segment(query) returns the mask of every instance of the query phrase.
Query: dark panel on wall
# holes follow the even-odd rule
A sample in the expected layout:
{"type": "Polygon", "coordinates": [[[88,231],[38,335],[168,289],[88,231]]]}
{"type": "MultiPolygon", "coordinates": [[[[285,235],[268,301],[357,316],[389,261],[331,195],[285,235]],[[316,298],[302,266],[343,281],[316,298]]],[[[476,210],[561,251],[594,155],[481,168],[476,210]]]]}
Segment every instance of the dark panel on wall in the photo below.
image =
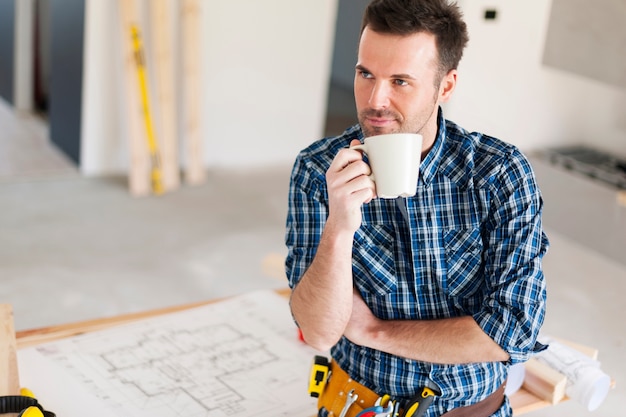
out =
{"type": "Polygon", "coordinates": [[[337,16],[332,64],[332,82],[348,90],[352,92],[354,79],[354,68],[356,64],[362,17],[364,11],[371,0],[339,0],[337,16]]]}
{"type": "Polygon", "coordinates": [[[325,135],[331,136],[342,133],[346,127],[355,124],[357,120],[353,89],[354,78],[358,47],[360,36],[360,28],[363,13],[367,5],[372,0],[339,0],[338,4],[332,61],[332,69],[327,101],[327,113],[325,135]]]}
{"type": "Polygon", "coordinates": [[[0,0],[0,96],[13,105],[14,95],[13,85],[14,83],[14,63],[15,21],[15,0],[0,0]]]}
{"type": "Polygon", "coordinates": [[[81,115],[83,67],[83,48],[85,7],[84,0],[50,0],[51,29],[50,95],[49,111],[50,139],[54,143],[76,163],[80,163],[81,115]]]}

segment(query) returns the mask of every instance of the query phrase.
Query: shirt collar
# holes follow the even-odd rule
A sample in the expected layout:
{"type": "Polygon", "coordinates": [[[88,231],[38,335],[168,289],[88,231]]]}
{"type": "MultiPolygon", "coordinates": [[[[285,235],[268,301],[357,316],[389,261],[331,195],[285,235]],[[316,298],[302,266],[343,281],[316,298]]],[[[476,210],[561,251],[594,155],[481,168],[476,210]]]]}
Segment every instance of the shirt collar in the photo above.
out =
{"type": "Polygon", "coordinates": [[[420,176],[424,184],[426,185],[430,184],[433,180],[441,159],[441,157],[443,150],[443,145],[446,135],[446,128],[441,107],[438,107],[438,129],[435,142],[430,150],[420,165],[420,176]]]}

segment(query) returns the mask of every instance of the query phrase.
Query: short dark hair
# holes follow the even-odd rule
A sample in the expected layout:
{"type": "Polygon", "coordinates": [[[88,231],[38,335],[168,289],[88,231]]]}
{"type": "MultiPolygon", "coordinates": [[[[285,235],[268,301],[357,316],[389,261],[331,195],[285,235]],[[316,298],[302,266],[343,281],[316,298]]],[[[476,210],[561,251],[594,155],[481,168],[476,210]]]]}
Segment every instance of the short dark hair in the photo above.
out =
{"type": "Polygon", "coordinates": [[[362,20],[361,35],[367,26],[375,32],[406,36],[421,32],[431,33],[435,36],[437,49],[439,57],[438,68],[440,79],[451,70],[457,68],[469,38],[462,13],[456,3],[450,3],[446,0],[374,0],[367,6],[362,20]]]}

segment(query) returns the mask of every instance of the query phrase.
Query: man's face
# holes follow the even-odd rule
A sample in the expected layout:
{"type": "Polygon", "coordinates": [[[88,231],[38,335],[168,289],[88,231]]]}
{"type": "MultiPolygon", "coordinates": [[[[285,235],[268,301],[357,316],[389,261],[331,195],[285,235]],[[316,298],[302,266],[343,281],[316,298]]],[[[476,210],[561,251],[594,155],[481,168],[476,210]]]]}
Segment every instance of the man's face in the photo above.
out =
{"type": "Polygon", "coordinates": [[[425,33],[420,33],[404,36],[377,33],[366,27],[361,36],[354,84],[355,98],[359,121],[366,137],[374,135],[390,133],[420,133],[424,138],[424,146],[429,148],[434,142],[437,130],[437,112],[439,102],[447,100],[442,94],[442,89],[434,85],[438,75],[437,70],[438,57],[434,35],[425,33]]]}

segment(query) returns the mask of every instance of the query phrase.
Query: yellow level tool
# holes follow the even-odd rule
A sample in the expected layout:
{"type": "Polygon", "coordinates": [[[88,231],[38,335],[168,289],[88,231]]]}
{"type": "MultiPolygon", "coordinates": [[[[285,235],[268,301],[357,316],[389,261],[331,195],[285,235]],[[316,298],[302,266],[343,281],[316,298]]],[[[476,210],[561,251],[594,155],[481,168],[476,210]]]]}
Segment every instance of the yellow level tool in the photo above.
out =
{"type": "Polygon", "coordinates": [[[140,31],[136,24],[131,24],[131,33],[133,44],[133,48],[139,83],[141,100],[146,128],[148,147],[151,159],[151,180],[153,192],[158,195],[163,194],[164,190],[162,180],[162,176],[160,155],[157,142],[155,137],[149,102],[148,91],[148,86],[146,73],[145,60],[140,31]]]}

